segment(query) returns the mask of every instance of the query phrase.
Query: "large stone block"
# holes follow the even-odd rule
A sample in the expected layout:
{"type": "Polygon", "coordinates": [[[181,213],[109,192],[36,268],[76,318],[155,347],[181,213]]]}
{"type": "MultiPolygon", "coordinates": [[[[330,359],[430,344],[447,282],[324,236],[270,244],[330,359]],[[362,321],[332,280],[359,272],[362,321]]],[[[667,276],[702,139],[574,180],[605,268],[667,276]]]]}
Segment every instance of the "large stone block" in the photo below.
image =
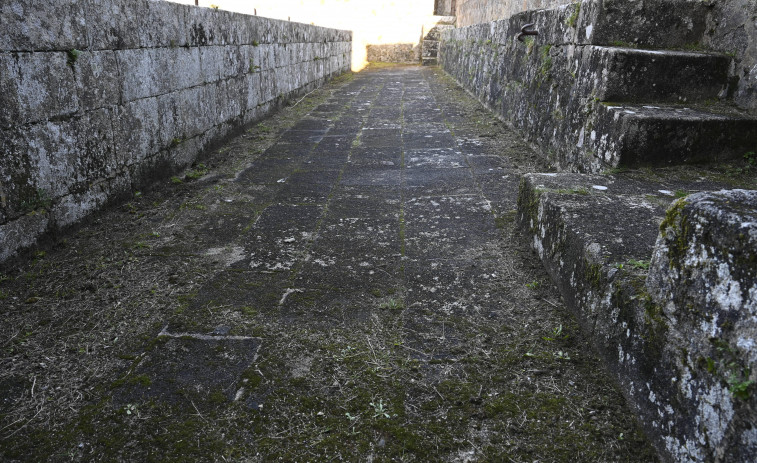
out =
{"type": "Polygon", "coordinates": [[[273,100],[278,94],[278,90],[276,80],[275,71],[271,70],[267,70],[260,73],[261,85],[261,98],[262,102],[269,102],[273,100]]]}
{"type": "Polygon", "coordinates": [[[115,53],[109,50],[91,52],[82,50],[72,67],[75,75],[75,81],[82,110],[96,109],[120,104],[120,84],[121,78],[115,53]]]}
{"type": "MultiPolygon", "coordinates": [[[[668,449],[675,456],[683,459],[695,457],[706,461],[752,461],[757,451],[757,430],[753,426],[757,401],[757,371],[753,368],[757,361],[757,191],[739,190],[725,190],[694,194],[673,204],[661,226],[646,285],[655,303],[660,306],[668,330],[662,348],[664,354],[674,360],[675,370],[667,372],[683,405],[690,409],[675,412],[687,416],[686,439],[668,442],[668,449]],[[690,446],[699,446],[705,441],[708,445],[693,453],[690,446]]],[[[662,417],[672,414],[660,405],[662,417]]]]}
{"type": "Polygon", "coordinates": [[[667,461],[752,461],[757,440],[754,428],[756,375],[752,370],[757,354],[754,343],[757,336],[757,253],[757,191],[719,191],[725,184],[685,173],[670,176],[660,183],[644,176],[560,174],[528,174],[522,181],[518,201],[518,217],[552,279],[616,377],[649,436],[667,461]],[[665,198],[673,195],[667,188],[716,191],[694,194],[676,203],[666,211],[665,198]]]}
{"type": "Polygon", "coordinates": [[[0,36],[0,51],[30,51],[83,49],[87,47],[86,10],[81,0],[28,1],[24,0],[7,0],[0,3],[0,22],[2,29],[0,36]]]}
{"type": "MultiPolygon", "coordinates": [[[[166,47],[177,47],[184,46],[189,43],[189,29],[187,25],[187,16],[191,7],[168,1],[160,0],[150,0],[143,3],[138,4],[138,20],[139,43],[141,48],[166,47]]],[[[127,5],[134,9],[134,2],[127,0],[127,5]]]]}
{"type": "Polygon", "coordinates": [[[202,84],[202,76],[199,47],[186,48],[173,48],[141,49],[116,51],[119,67],[122,71],[122,97],[124,102],[163,94],[181,89],[202,84]]]}
{"type": "Polygon", "coordinates": [[[30,176],[29,180],[35,188],[44,191],[47,197],[53,199],[61,197],[69,193],[70,189],[77,181],[78,146],[79,140],[77,129],[78,125],[71,119],[63,121],[47,121],[32,125],[24,130],[23,134],[22,147],[26,149],[20,153],[28,160],[30,176]]]}
{"type": "Polygon", "coordinates": [[[79,110],[80,105],[72,66],[68,65],[69,58],[66,52],[49,52],[25,53],[0,53],[0,105],[3,109],[0,113],[0,126],[10,127],[11,125],[42,121],[50,118],[66,116],[79,110]]]}
{"type": "MultiPolygon", "coordinates": [[[[160,139],[161,127],[169,122],[160,117],[158,97],[152,97],[133,101],[118,107],[114,117],[115,139],[116,151],[119,157],[119,163],[125,167],[139,163],[149,155],[158,151],[163,145],[165,141],[160,139]]],[[[172,117],[169,123],[173,123],[172,117]]]]}
{"type": "Polygon", "coordinates": [[[104,108],[88,112],[73,120],[73,127],[76,133],[77,140],[75,149],[69,155],[66,162],[72,165],[74,174],[73,178],[75,182],[73,186],[77,191],[86,190],[89,184],[115,177],[119,168],[119,162],[115,148],[115,140],[112,122],[115,110],[111,108],[104,108]]]}
{"type": "Polygon", "coordinates": [[[230,121],[235,121],[243,115],[247,108],[247,103],[248,99],[247,94],[248,89],[244,77],[229,78],[221,82],[216,86],[218,108],[217,123],[213,126],[230,121]]]}
{"type": "Polygon", "coordinates": [[[200,69],[201,77],[203,83],[212,83],[224,78],[224,63],[225,47],[205,46],[203,47],[199,47],[200,63],[201,63],[200,69]]]}
{"type": "Polygon", "coordinates": [[[248,112],[252,110],[258,106],[261,102],[261,90],[260,73],[253,73],[255,74],[250,74],[245,77],[247,88],[247,105],[246,105],[248,112]]]}
{"type": "Polygon", "coordinates": [[[140,48],[141,43],[140,26],[142,15],[147,9],[148,0],[80,0],[84,7],[83,16],[86,22],[88,47],[95,50],[140,48]]]}

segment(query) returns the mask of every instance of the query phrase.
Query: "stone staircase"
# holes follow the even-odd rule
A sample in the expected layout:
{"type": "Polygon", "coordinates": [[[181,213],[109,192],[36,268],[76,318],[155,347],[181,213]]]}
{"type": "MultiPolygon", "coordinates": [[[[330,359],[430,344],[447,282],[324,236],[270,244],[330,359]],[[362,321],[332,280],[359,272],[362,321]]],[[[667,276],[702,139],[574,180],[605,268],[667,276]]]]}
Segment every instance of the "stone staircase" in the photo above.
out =
{"type": "Polygon", "coordinates": [[[592,151],[605,168],[709,162],[737,158],[754,149],[757,138],[757,118],[739,110],[727,101],[731,58],[723,54],[666,50],[649,50],[596,46],[589,46],[583,52],[588,55],[588,66],[582,67],[583,80],[595,82],[591,95],[598,103],[586,126],[592,127],[578,143],[585,153],[592,151]]]}
{"type": "Polygon", "coordinates": [[[422,32],[421,45],[421,64],[425,66],[430,65],[436,65],[437,61],[440,39],[442,31],[446,29],[451,29],[455,27],[455,16],[436,16],[437,22],[432,28],[427,31],[424,29],[422,32]]]}
{"type": "Polygon", "coordinates": [[[733,56],[703,50],[709,7],[704,1],[658,0],[615,2],[587,0],[565,7],[524,12],[505,20],[443,32],[439,56],[442,67],[539,148],[560,173],[529,174],[521,180],[517,213],[522,226],[563,297],[602,354],[664,461],[752,461],[757,451],[757,369],[752,368],[757,358],[757,164],[757,117],[738,108],[731,99],[734,86],[733,56]],[[540,34],[521,43],[514,39],[523,25],[533,23],[540,34]]]}

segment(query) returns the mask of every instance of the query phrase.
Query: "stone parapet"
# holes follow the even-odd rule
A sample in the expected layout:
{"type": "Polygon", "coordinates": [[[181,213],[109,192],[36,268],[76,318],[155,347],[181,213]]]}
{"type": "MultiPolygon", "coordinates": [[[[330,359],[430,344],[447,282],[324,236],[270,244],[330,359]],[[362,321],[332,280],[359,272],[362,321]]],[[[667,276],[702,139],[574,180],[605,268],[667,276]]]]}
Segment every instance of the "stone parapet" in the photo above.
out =
{"type": "Polygon", "coordinates": [[[270,113],[289,99],[315,88],[331,77],[350,69],[351,32],[166,2],[147,0],[57,0],[43,3],[17,0],[0,4],[0,20],[4,31],[0,39],[0,108],[0,152],[0,262],[49,232],[75,223],[110,200],[130,192],[192,163],[202,151],[225,135],[270,113]]]}

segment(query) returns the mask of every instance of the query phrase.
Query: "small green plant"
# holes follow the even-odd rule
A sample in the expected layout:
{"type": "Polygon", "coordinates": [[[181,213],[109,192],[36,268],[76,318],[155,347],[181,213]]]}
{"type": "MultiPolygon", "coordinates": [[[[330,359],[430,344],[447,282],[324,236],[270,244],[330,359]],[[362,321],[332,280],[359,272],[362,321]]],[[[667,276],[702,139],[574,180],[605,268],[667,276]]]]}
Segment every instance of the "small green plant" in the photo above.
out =
{"type": "Polygon", "coordinates": [[[372,402],[368,404],[374,409],[374,413],[373,418],[391,418],[388,408],[383,404],[383,399],[379,399],[378,403],[372,402]]]}
{"type": "Polygon", "coordinates": [[[386,301],[381,304],[380,304],[379,308],[383,309],[396,310],[400,310],[404,308],[404,305],[402,301],[397,299],[391,298],[386,301]]]}
{"type": "Polygon", "coordinates": [[[22,201],[21,205],[21,209],[25,212],[30,212],[41,209],[44,210],[48,210],[52,204],[52,200],[46,190],[38,187],[34,196],[26,200],[22,201]]]}
{"type": "Polygon", "coordinates": [[[354,416],[349,413],[345,413],[345,416],[349,419],[351,424],[352,424],[351,430],[349,434],[353,436],[360,434],[360,432],[359,431],[355,431],[355,426],[356,422],[359,418],[358,416],[354,416]]]}
{"type": "Polygon", "coordinates": [[[565,24],[571,28],[575,28],[576,26],[580,11],[580,3],[576,3],[574,6],[574,9],[571,15],[565,20],[565,24]]]}
{"type": "Polygon", "coordinates": [[[567,351],[557,351],[554,355],[555,358],[561,360],[570,360],[570,357],[567,351]]]}
{"type": "Polygon", "coordinates": [[[192,170],[186,174],[186,178],[193,180],[200,178],[207,174],[210,170],[204,164],[200,163],[192,170]]]}
{"type": "Polygon", "coordinates": [[[639,260],[631,259],[628,261],[628,265],[635,269],[640,269],[645,270],[649,269],[650,264],[650,260],[639,260]]]}
{"type": "Polygon", "coordinates": [[[535,280],[531,282],[526,284],[526,288],[527,287],[532,290],[535,290],[539,288],[540,284],[538,281],[535,280]]]}
{"type": "Polygon", "coordinates": [[[125,413],[128,415],[136,414],[138,417],[139,415],[138,409],[136,404],[127,404],[124,408],[125,413]]]}
{"type": "Polygon", "coordinates": [[[80,56],[81,52],[80,50],[74,48],[67,51],[67,64],[72,67],[73,67],[76,62],[80,56]]]}
{"type": "Polygon", "coordinates": [[[567,339],[568,335],[567,334],[563,334],[563,327],[561,323],[558,327],[554,327],[552,330],[552,336],[548,337],[541,337],[546,341],[554,341],[560,339],[567,339]]]}
{"type": "Polygon", "coordinates": [[[685,197],[689,195],[689,193],[683,190],[676,190],[674,194],[674,197],[677,198],[681,198],[685,197]]]}
{"type": "Polygon", "coordinates": [[[743,157],[746,162],[747,166],[747,171],[753,168],[757,168],[757,156],[754,151],[750,151],[750,152],[745,153],[743,157]]]}
{"type": "Polygon", "coordinates": [[[549,54],[552,46],[551,45],[547,45],[542,48],[541,53],[542,63],[539,70],[540,75],[544,78],[547,78],[552,68],[552,59],[549,54]]]}
{"type": "Polygon", "coordinates": [[[171,141],[171,142],[170,146],[173,147],[177,146],[182,143],[183,140],[180,138],[173,138],[171,141]]]}
{"type": "Polygon", "coordinates": [[[729,387],[729,392],[734,396],[740,399],[745,400],[749,398],[750,394],[749,390],[750,386],[755,382],[751,380],[742,380],[741,375],[736,374],[735,372],[731,372],[729,376],[726,381],[729,387]]]}
{"type": "Polygon", "coordinates": [[[260,45],[258,41],[253,39],[252,44],[254,47],[258,47],[260,45]]]}
{"type": "Polygon", "coordinates": [[[183,183],[183,180],[180,178],[176,176],[172,176],[170,180],[172,184],[179,184],[183,183]]]}
{"type": "Polygon", "coordinates": [[[639,47],[635,44],[630,42],[620,41],[616,40],[611,42],[611,45],[615,47],[622,48],[637,48],[639,47]]]}

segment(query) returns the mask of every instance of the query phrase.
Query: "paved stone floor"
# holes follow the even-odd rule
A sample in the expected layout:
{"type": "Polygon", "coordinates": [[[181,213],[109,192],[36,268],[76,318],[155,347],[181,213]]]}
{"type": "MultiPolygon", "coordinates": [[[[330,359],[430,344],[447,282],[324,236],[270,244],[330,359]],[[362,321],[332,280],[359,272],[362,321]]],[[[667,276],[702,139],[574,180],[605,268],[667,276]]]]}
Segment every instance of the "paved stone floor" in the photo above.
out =
{"type": "Polygon", "coordinates": [[[182,176],[152,192],[136,194],[127,204],[102,213],[0,278],[4,310],[0,435],[4,460],[259,461],[649,461],[655,458],[622,398],[514,226],[516,196],[521,173],[546,169],[527,145],[435,68],[394,67],[366,71],[334,82],[233,140],[182,176]]]}

